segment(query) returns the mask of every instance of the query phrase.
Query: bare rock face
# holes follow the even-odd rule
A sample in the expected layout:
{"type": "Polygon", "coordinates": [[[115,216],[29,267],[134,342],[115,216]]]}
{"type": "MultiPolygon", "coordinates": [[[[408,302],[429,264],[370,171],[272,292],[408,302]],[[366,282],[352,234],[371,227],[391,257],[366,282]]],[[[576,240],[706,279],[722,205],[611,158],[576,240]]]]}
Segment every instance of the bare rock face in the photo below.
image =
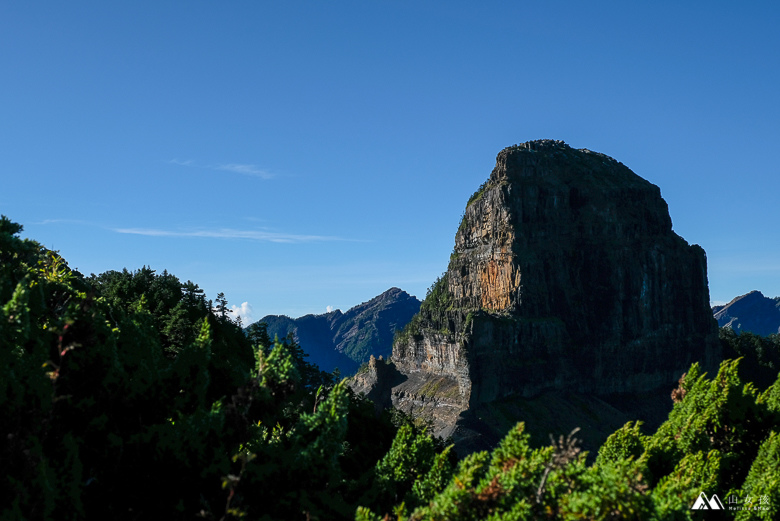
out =
{"type": "Polygon", "coordinates": [[[560,141],[542,140],[502,149],[488,181],[470,198],[456,236],[448,270],[432,288],[419,313],[394,343],[392,361],[406,380],[392,388],[391,396],[394,406],[430,420],[439,434],[458,434],[457,414],[484,404],[512,397],[532,398],[546,392],[570,392],[595,396],[649,391],[674,384],[695,360],[712,369],[720,358],[716,324],[710,311],[705,252],[697,245],[692,246],[672,231],[671,219],[658,187],[639,177],[621,163],[600,153],[573,149],[560,141]]]}

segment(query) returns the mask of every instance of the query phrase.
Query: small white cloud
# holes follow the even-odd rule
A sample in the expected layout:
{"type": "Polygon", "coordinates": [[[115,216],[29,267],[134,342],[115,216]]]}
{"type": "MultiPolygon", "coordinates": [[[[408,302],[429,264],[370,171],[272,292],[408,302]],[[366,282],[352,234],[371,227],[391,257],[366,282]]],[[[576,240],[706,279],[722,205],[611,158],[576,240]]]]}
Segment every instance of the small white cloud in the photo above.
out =
{"type": "Polygon", "coordinates": [[[45,219],[42,221],[29,223],[35,225],[65,224],[71,224],[91,226],[92,224],[91,222],[77,219],[45,219]]]}
{"type": "Polygon", "coordinates": [[[347,239],[331,236],[304,235],[273,232],[261,230],[239,230],[226,228],[205,230],[187,231],[181,231],[145,228],[114,228],[113,231],[119,233],[158,237],[195,237],[229,239],[242,239],[281,243],[300,243],[334,241],[344,241],[347,239]]]}
{"type": "Polygon", "coordinates": [[[217,166],[216,169],[221,170],[228,171],[245,175],[267,179],[274,177],[271,173],[252,164],[226,164],[217,166]]]}
{"type": "Polygon", "coordinates": [[[328,305],[326,308],[327,313],[328,313],[332,312],[334,308],[333,307],[333,306],[328,305]]]}
{"type": "Polygon", "coordinates": [[[184,161],[176,159],[173,159],[168,161],[168,163],[183,166],[196,166],[193,160],[186,160],[184,161]]]}
{"type": "Polygon", "coordinates": [[[240,306],[232,305],[229,311],[233,316],[235,318],[240,318],[243,325],[246,326],[252,323],[252,306],[247,302],[243,302],[240,306]]]}
{"type": "Polygon", "coordinates": [[[258,177],[264,179],[269,179],[275,177],[274,174],[253,164],[246,164],[232,163],[212,165],[203,165],[191,160],[170,159],[167,163],[181,166],[192,167],[203,169],[226,171],[254,177],[258,177]]]}

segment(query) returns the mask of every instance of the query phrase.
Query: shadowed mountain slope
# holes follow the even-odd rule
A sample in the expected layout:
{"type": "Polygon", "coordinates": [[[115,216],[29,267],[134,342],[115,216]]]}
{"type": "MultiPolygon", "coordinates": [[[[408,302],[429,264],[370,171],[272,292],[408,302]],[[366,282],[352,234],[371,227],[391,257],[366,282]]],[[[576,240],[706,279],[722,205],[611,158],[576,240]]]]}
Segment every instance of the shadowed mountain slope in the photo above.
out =
{"type": "Polygon", "coordinates": [[[738,333],[743,332],[750,332],[762,336],[780,333],[780,297],[770,298],[764,296],[760,291],[754,290],[744,295],[736,297],[726,305],[712,307],[714,316],[720,327],[728,327],[738,333]]]}
{"type": "Polygon", "coordinates": [[[420,309],[420,301],[399,288],[392,288],[380,295],[345,312],[338,310],[318,315],[311,314],[295,319],[281,315],[270,315],[262,318],[259,322],[265,322],[268,326],[268,334],[272,338],[276,335],[281,339],[292,333],[297,341],[309,356],[308,361],[316,364],[323,370],[329,372],[338,367],[343,374],[351,374],[363,363],[368,362],[370,355],[381,356],[387,358],[391,354],[393,337],[396,331],[402,329],[420,309]]]}

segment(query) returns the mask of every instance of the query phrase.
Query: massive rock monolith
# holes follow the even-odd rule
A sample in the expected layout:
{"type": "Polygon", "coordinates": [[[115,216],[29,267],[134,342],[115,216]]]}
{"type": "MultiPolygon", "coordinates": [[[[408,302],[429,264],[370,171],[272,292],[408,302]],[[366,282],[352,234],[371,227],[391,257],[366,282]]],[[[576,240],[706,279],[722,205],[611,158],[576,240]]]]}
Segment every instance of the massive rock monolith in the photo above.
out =
{"type": "Polygon", "coordinates": [[[718,329],[710,311],[705,252],[697,245],[692,246],[672,231],[671,219],[659,189],[604,153],[573,149],[560,141],[538,140],[503,149],[498,155],[496,165],[486,183],[470,198],[456,236],[448,270],[431,289],[418,314],[394,343],[392,360],[402,377],[390,392],[394,406],[432,422],[436,434],[457,436],[455,425],[477,406],[513,397],[530,398],[551,391],[595,397],[669,389],[695,360],[712,369],[719,360],[718,329]]]}

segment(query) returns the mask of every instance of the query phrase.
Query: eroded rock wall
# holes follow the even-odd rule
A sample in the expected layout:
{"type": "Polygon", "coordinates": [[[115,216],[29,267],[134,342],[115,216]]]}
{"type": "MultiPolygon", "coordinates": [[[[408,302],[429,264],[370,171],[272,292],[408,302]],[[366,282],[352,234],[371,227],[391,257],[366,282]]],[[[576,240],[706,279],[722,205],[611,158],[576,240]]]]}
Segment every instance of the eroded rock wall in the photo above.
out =
{"type": "Polygon", "coordinates": [[[696,360],[713,369],[719,358],[718,330],[710,312],[705,253],[699,246],[692,246],[672,231],[671,219],[658,187],[639,177],[621,163],[602,154],[570,148],[562,142],[545,140],[526,143],[502,150],[489,179],[469,201],[457,234],[447,273],[423,304],[419,316],[393,347],[393,361],[402,373],[415,375],[415,380],[448,377],[458,383],[460,404],[464,408],[514,395],[530,397],[550,389],[600,395],[645,391],[672,384],[696,360]]]}

